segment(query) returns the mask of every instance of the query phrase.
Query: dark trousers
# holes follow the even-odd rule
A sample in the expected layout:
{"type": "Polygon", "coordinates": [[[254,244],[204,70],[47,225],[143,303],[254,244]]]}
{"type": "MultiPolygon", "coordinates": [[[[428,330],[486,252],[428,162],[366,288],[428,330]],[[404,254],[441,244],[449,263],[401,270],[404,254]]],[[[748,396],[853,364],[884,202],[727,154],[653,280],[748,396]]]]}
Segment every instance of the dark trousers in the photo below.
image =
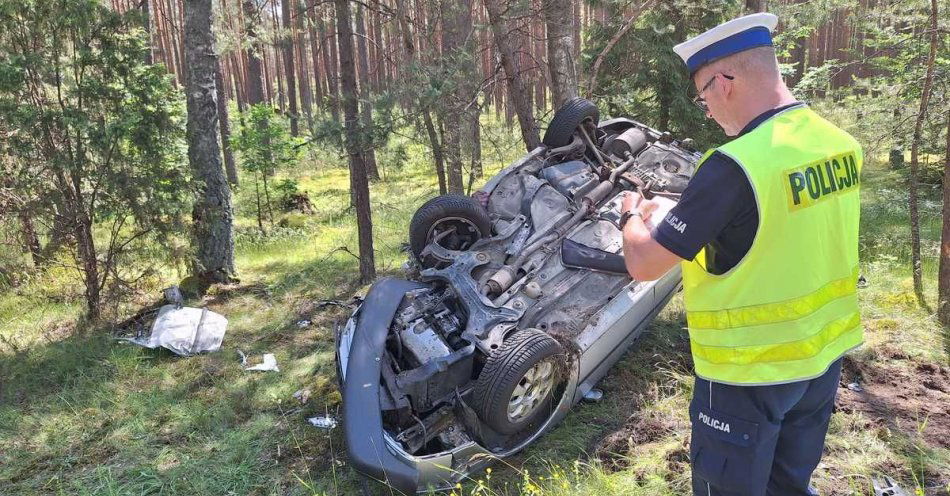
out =
{"type": "Polygon", "coordinates": [[[761,495],[816,495],[808,482],[820,460],[839,381],[841,362],[840,358],[821,376],[811,380],[771,386],[734,386],[696,378],[690,413],[692,432],[690,452],[693,493],[701,496],[732,495],[752,496],[761,495]]]}

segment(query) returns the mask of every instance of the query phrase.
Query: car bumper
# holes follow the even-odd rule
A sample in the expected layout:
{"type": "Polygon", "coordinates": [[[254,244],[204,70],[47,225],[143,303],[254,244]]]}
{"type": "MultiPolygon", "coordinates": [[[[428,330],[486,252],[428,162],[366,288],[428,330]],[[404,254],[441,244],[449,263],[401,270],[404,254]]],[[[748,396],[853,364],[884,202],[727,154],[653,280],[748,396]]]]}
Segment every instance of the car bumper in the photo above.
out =
{"type": "Polygon", "coordinates": [[[384,483],[404,494],[451,488],[470,473],[490,464],[496,459],[512,455],[526,447],[563,418],[570,409],[578,379],[576,362],[572,365],[565,391],[554,412],[536,433],[507,449],[494,452],[473,441],[465,443],[453,449],[430,455],[417,456],[407,453],[383,428],[379,397],[380,387],[380,371],[386,335],[396,310],[405,292],[425,286],[420,283],[395,279],[382,279],[372,286],[363,302],[337,336],[337,367],[343,399],[344,434],[350,462],[357,471],[373,479],[384,483]]]}

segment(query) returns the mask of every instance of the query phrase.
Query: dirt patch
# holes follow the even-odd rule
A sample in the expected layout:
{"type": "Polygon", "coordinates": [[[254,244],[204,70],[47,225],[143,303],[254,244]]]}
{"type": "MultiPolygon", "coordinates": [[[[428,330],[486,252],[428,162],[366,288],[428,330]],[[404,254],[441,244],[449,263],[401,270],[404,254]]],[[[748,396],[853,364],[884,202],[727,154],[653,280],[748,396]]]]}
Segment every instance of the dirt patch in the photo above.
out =
{"type": "MultiPolygon", "coordinates": [[[[657,441],[687,428],[683,423],[671,418],[659,418],[655,415],[636,412],[625,424],[602,440],[595,449],[595,455],[603,464],[606,471],[611,472],[622,470],[628,466],[629,462],[626,456],[637,446],[657,441]]],[[[667,460],[672,463],[681,461],[679,455],[667,460]]]]}
{"type": "Polygon", "coordinates": [[[847,413],[862,412],[870,421],[872,426],[883,427],[899,432],[911,439],[917,439],[933,447],[950,448],[950,370],[938,364],[926,362],[918,363],[903,360],[894,356],[888,356],[889,360],[872,364],[859,362],[847,356],[843,363],[841,382],[836,403],[836,409],[847,413]]]}
{"type": "Polygon", "coordinates": [[[232,283],[230,284],[219,284],[210,288],[208,294],[202,298],[201,305],[205,305],[210,306],[223,304],[233,299],[244,296],[250,296],[267,301],[272,297],[272,293],[270,289],[266,284],[259,282],[247,284],[232,283]]]}

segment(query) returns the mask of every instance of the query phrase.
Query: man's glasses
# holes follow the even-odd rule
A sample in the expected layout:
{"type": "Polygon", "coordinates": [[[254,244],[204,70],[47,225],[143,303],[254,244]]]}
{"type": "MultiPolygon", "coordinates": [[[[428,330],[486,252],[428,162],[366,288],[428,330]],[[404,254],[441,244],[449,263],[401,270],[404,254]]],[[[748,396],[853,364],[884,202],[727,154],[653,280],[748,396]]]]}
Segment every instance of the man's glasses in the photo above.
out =
{"type": "Polygon", "coordinates": [[[729,80],[733,80],[734,76],[718,73],[712,76],[692,99],[692,101],[704,114],[709,112],[708,106],[705,101],[702,95],[712,84],[716,80],[716,76],[721,75],[725,78],[729,80]]]}

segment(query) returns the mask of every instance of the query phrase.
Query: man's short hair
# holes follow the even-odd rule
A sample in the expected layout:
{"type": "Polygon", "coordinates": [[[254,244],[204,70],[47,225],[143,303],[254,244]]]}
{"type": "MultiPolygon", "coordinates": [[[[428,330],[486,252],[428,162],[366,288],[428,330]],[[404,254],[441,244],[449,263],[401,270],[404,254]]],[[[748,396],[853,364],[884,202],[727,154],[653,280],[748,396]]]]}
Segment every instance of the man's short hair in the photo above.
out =
{"type": "Polygon", "coordinates": [[[758,79],[765,79],[780,78],[780,72],[774,48],[770,46],[763,46],[750,49],[724,57],[709,64],[716,72],[758,79]]]}

